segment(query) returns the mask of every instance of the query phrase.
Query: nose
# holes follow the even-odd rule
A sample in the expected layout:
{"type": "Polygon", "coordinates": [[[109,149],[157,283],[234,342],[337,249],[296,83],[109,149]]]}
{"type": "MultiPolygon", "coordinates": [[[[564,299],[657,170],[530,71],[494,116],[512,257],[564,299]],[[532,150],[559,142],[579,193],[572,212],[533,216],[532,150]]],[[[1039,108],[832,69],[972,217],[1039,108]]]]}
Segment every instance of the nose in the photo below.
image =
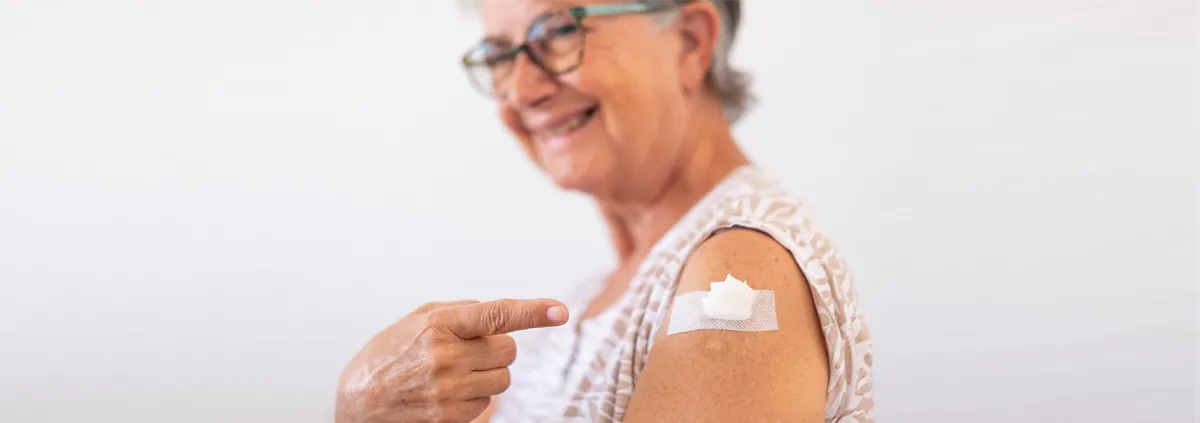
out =
{"type": "Polygon", "coordinates": [[[538,65],[527,55],[518,55],[514,61],[509,83],[509,89],[505,99],[511,107],[519,108],[531,108],[544,104],[553,97],[559,86],[557,80],[538,65]]]}

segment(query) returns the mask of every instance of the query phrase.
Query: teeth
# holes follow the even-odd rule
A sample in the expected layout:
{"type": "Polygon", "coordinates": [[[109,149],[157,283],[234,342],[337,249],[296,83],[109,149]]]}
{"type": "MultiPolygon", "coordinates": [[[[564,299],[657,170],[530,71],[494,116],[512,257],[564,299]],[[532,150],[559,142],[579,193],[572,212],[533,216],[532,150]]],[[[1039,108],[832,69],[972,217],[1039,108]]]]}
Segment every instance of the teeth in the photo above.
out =
{"type": "Polygon", "coordinates": [[[577,128],[587,121],[587,115],[580,115],[556,127],[548,129],[544,131],[544,136],[549,137],[561,135],[577,128]]]}

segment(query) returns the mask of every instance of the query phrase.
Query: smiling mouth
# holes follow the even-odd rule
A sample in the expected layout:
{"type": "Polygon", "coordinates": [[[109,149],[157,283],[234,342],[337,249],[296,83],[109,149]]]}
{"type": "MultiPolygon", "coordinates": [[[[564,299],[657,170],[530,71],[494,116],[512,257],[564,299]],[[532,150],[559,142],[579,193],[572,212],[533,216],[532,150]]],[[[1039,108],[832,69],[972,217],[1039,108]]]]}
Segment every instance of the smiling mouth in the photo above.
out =
{"type": "Polygon", "coordinates": [[[597,113],[599,106],[594,105],[573,118],[566,121],[559,125],[538,132],[535,138],[539,141],[546,141],[569,135],[586,125],[593,117],[597,113]]]}

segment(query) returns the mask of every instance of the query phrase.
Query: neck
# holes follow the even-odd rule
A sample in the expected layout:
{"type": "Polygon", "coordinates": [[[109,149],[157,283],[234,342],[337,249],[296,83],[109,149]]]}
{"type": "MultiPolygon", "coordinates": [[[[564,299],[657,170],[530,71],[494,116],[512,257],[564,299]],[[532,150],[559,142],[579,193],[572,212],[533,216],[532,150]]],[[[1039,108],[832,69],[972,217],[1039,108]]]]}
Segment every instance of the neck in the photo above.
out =
{"type": "Polygon", "coordinates": [[[690,147],[680,155],[680,159],[665,171],[650,178],[653,182],[648,184],[646,178],[633,183],[641,185],[631,190],[654,189],[641,195],[618,201],[598,200],[600,209],[605,220],[621,266],[640,262],[658,240],[663,236],[697,203],[729,174],[749,161],[736,145],[730,132],[730,125],[717,106],[691,120],[684,135],[690,147]]]}

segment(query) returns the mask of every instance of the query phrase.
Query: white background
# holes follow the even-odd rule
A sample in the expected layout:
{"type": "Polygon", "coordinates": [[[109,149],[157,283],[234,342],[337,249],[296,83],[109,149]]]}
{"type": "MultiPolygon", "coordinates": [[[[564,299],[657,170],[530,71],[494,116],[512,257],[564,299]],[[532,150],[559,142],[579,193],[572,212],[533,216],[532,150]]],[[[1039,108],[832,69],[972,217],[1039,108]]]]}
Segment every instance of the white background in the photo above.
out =
{"type": "MultiPolygon", "coordinates": [[[[330,422],[334,382],[343,364],[370,335],[422,302],[444,299],[553,296],[611,262],[607,239],[587,199],[558,192],[531,166],[456,66],[458,56],[479,32],[449,1],[315,0],[0,0],[0,422],[330,422]]],[[[749,1],[735,60],[755,73],[761,104],[736,130],[748,152],[799,192],[851,261],[875,339],[877,412],[880,422],[1193,422],[1195,395],[1195,8],[1189,1],[973,1],[807,2],[749,1]]]]}

